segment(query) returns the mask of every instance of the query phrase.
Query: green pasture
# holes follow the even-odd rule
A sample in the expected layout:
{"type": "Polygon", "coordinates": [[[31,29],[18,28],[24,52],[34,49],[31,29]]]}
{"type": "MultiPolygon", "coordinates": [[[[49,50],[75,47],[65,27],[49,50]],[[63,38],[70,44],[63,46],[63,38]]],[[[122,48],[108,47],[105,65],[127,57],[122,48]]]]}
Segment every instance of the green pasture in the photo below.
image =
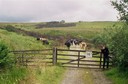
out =
{"type": "Polygon", "coordinates": [[[107,21],[96,21],[92,22],[82,22],[77,24],[77,27],[80,28],[95,28],[93,29],[97,28],[100,29],[104,28],[108,28],[115,25],[121,26],[123,24],[121,22],[107,21]]]}
{"type": "MultiPolygon", "coordinates": [[[[108,28],[108,29],[116,25],[117,26],[121,26],[122,23],[121,22],[103,21],[105,22],[101,21],[102,22],[98,21],[94,21],[96,22],[75,22],[76,24],[76,26],[68,27],[61,27],[45,28],[41,28],[37,29],[36,26],[36,25],[40,23],[14,23],[12,24],[14,27],[22,29],[27,31],[31,31],[46,35],[47,37],[47,35],[52,36],[64,36],[65,38],[69,36],[76,38],[85,39],[85,40],[94,39],[92,38],[98,34],[103,31],[104,28],[108,28]]],[[[2,25],[1,23],[0,25],[2,25]]]]}
{"type": "Polygon", "coordinates": [[[108,28],[108,29],[116,25],[119,26],[121,26],[122,23],[120,22],[111,22],[107,21],[109,22],[79,22],[81,23],[76,22],[76,26],[68,27],[59,27],[55,28],[57,27],[49,28],[41,28],[37,29],[36,26],[33,26],[39,23],[28,24],[26,25],[30,25],[28,26],[27,26],[24,24],[19,24],[19,25],[18,29],[20,27],[22,29],[29,31],[31,31],[46,35],[55,36],[63,36],[65,37],[70,36],[75,38],[86,39],[84,40],[88,39],[87,40],[91,39],[98,34],[103,31],[104,28],[108,28]],[[30,26],[31,26],[31,28],[29,27],[30,26]]]}

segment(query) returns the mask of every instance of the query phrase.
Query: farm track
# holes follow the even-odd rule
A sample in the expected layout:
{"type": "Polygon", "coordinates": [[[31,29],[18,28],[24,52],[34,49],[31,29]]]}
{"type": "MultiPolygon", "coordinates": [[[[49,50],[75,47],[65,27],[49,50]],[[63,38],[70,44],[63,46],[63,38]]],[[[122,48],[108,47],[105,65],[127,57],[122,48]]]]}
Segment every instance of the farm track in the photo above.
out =
{"type": "MultiPolygon", "coordinates": [[[[62,84],[112,84],[112,82],[108,79],[106,78],[102,70],[98,69],[87,69],[73,68],[67,68],[67,71],[65,73],[64,78],[61,83],[62,84]]],[[[72,49],[74,49],[73,46],[72,49]]],[[[78,48],[79,50],[79,47],[78,48]]]]}
{"type": "Polygon", "coordinates": [[[102,70],[91,70],[92,75],[94,83],[95,84],[112,84],[112,82],[107,78],[105,76],[102,70]]]}

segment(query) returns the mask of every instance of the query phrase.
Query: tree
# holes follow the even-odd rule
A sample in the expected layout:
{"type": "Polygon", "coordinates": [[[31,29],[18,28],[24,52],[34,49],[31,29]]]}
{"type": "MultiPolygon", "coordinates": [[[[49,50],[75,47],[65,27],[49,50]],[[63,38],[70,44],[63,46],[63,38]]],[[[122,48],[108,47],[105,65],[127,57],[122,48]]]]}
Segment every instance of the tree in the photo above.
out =
{"type": "Polygon", "coordinates": [[[111,1],[111,2],[114,7],[119,13],[119,18],[121,21],[125,21],[128,25],[128,0],[118,0],[114,1],[111,1]]]}
{"type": "Polygon", "coordinates": [[[65,20],[61,20],[60,23],[63,24],[65,23],[65,20]]]}

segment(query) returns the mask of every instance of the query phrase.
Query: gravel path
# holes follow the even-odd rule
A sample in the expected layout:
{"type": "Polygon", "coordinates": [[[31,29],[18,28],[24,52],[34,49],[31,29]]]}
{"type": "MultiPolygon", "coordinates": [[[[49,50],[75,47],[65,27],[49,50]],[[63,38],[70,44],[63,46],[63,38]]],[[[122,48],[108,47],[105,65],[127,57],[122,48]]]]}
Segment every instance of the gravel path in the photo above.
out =
{"type": "Polygon", "coordinates": [[[62,80],[61,84],[112,84],[112,82],[108,79],[106,78],[102,70],[96,69],[88,69],[87,71],[84,69],[72,68],[68,68],[65,74],[63,81],[62,80]]]}
{"type": "Polygon", "coordinates": [[[94,84],[112,84],[112,82],[108,79],[106,78],[102,70],[98,69],[96,69],[98,70],[94,69],[92,70],[91,71],[91,72],[93,76],[92,75],[94,82],[94,84]]]}
{"type": "Polygon", "coordinates": [[[112,84],[112,82],[106,78],[102,70],[98,69],[87,69],[73,68],[68,68],[66,72],[65,73],[64,79],[62,80],[61,84],[112,84]]]}
{"type": "Polygon", "coordinates": [[[61,84],[84,84],[83,78],[84,72],[84,70],[82,69],[72,68],[70,68],[66,71],[64,79],[61,84]]]}

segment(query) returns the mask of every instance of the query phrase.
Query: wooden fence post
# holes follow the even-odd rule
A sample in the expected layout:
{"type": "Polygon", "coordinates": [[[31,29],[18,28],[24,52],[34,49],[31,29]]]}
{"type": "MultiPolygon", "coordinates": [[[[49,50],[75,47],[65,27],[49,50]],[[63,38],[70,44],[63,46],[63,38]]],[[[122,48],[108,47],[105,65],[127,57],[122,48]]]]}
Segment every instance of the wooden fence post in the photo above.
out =
{"type": "Polygon", "coordinates": [[[102,53],[100,51],[100,67],[98,68],[101,68],[102,64],[102,53]]]}
{"type": "Polygon", "coordinates": [[[80,51],[78,51],[78,67],[79,67],[80,55],[80,51]]]}
{"type": "Polygon", "coordinates": [[[56,65],[57,63],[57,48],[53,48],[53,65],[56,65]]]}

